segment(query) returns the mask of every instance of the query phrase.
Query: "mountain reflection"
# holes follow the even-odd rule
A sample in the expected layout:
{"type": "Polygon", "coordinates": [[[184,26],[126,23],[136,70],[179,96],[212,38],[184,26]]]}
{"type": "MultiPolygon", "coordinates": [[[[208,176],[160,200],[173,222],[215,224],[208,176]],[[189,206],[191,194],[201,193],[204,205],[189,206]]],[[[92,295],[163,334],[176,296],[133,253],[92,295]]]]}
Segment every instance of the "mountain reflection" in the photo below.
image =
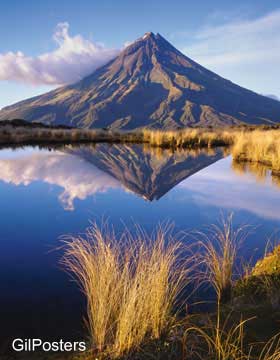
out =
{"type": "Polygon", "coordinates": [[[220,159],[225,155],[222,150],[213,151],[183,150],[173,152],[169,150],[156,149],[139,145],[118,145],[98,144],[89,146],[66,146],[55,151],[50,151],[26,148],[10,152],[7,157],[7,150],[2,158],[0,153],[0,165],[1,169],[0,180],[17,185],[27,186],[34,182],[39,181],[52,185],[56,185],[63,189],[59,198],[65,210],[74,210],[74,199],[83,200],[92,195],[105,192],[110,189],[123,188],[127,191],[132,192],[149,201],[160,199],[166,193],[183,180],[220,159]]]}
{"type": "Polygon", "coordinates": [[[128,190],[142,197],[147,200],[151,201],[160,199],[166,193],[183,180],[220,159],[224,156],[223,150],[181,150],[173,151],[165,149],[147,147],[139,145],[116,145],[98,144],[94,146],[69,149],[65,151],[75,155],[87,161],[117,180],[128,190]]]}

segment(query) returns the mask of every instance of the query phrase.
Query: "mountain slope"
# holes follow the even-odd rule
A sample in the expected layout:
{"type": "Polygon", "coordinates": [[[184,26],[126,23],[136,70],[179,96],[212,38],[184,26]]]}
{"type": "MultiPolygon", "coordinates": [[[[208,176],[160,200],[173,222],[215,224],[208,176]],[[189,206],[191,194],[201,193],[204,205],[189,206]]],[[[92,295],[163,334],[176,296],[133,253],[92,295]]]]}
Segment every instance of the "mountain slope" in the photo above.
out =
{"type": "Polygon", "coordinates": [[[55,124],[64,124],[81,127],[105,127],[131,129],[147,126],[157,128],[173,128],[191,125],[220,125],[244,123],[255,124],[280,122],[280,102],[260,95],[236,85],[229,81],[204,68],[181,53],[176,49],[159,34],[147,33],[122,51],[117,57],[76,84],[63,87],[50,92],[5,108],[0,111],[0,119],[22,118],[31,121],[38,121],[55,124]]]}

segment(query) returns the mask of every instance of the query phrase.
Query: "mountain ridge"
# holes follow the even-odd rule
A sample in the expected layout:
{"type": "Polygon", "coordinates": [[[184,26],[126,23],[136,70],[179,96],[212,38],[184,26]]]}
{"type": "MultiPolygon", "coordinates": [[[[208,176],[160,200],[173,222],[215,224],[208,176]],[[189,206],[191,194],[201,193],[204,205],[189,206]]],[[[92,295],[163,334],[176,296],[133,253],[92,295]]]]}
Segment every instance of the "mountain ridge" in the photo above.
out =
{"type": "Polygon", "coordinates": [[[49,124],[59,124],[87,128],[134,129],[144,127],[171,129],[189,126],[216,126],[231,125],[243,123],[252,124],[271,124],[280,122],[280,102],[263,96],[241,87],[205,68],[183,54],[159,34],[149,32],[128,46],[116,57],[77,83],[61,87],[49,92],[4,108],[0,112],[0,120],[16,118],[22,118],[29,121],[38,121],[49,124]]]}

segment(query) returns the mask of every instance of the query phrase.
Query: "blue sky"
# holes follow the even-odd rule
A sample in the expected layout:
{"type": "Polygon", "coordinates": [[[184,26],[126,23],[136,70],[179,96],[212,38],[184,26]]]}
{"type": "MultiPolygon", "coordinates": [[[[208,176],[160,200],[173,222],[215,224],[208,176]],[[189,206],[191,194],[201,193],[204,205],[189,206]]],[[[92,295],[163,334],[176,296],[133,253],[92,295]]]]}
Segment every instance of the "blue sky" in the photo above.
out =
{"type": "Polygon", "coordinates": [[[109,1],[82,0],[78,1],[64,0],[32,1],[10,0],[0,3],[0,21],[1,25],[0,42],[0,108],[18,101],[67,83],[73,82],[89,73],[115,55],[128,43],[143,35],[147,31],[159,32],[184,53],[208,68],[229,79],[243,86],[263,94],[273,94],[280,97],[280,87],[279,83],[280,73],[280,2],[273,0],[243,0],[227,1],[223,0],[169,1],[133,1],[129,0],[109,1]]]}

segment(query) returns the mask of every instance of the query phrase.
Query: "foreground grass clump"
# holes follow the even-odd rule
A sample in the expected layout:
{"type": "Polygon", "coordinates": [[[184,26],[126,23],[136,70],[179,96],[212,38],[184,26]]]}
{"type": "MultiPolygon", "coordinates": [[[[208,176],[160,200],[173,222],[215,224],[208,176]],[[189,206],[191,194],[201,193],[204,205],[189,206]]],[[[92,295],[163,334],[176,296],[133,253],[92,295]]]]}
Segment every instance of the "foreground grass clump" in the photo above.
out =
{"type": "Polygon", "coordinates": [[[215,290],[218,304],[221,302],[228,302],[231,298],[231,292],[234,280],[234,271],[236,264],[238,249],[246,234],[245,229],[242,227],[235,229],[233,225],[233,213],[226,218],[222,218],[221,223],[217,225],[213,224],[208,230],[207,233],[198,233],[199,236],[202,237],[200,254],[197,256],[201,258],[201,263],[203,266],[203,275],[213,288],[215,290]]]}
{"type": "Polygon", "coordinates": [[[279,309],[280,291],[279,247],[276,247],[272,253],[268,254],[254,266],[249,277],[245,274],[238,279],[237,275],[238,249],[247,237],[249,228],[245,226],[233,227],[233,215],[231,214],[217,225],[213,225],[206,233],[198,233],[199,239],[201,237],[199,254],[196,255],[203,267],[203,274],[200,278],[209,282],[216,294],[216,310],[208,314],[195,314],[196,320],[190,323],[184,331],[183,342],[185,359],[200,360],[280,360],[280,334],[272,335],[276,332],[271,328],[264,329],[265,321],[269,317],[278,318],[274,310],[279,309]],[[246,300],[242,307],[236,308],[235,299],[239,294],[246,300]],[[262,305],[265,298],[271,302],[272,308],[262,305]],[[256,332],[257,327],[262,329],[256,332]]]}
{"type": "Polygon", "coordinates": [[[113,230],[101,229],[93,225],[87,232],[85,237],[71,237],[65,240],[65,255],[63,261],[67,268],[78,281],[87,299],[88,309],[87,313],[90,335],[93,348],[100,352],[107,352],[112,356],[119,356],[140,346],[144,339],[149,338],[158,339],[168,328],[172,323],[173,319],[172,311],[177,297],[187,282],[190,269],[185,262],[179,261],[182,253],[181,243],[173,240],[169,233],[170,229],[159,228],[155,234],[150,237],[139,228],[134,238],[127,230],[120,237],[116,237],[113,230]]]}
{"type": "Polygon", "coordinates": [[[233,216],[229,215],[216,225],[212,225],[206,232],[196,232],[196,243],[191,247],[183,247],[178,237],[174,239],[170,227],[160,227],[149,237],[139,226],[134,237],[128,230],[118,236],[106,226],[101,229],[93,225],[83,237],[69,237],[65,239],[65,253],[63,262],[79,283],[87,299],[88,326],[91,343],[91,351],[79,355],[81,360],[108,359],[112,358],[142,360],[152,359],[189,360],[280,360],[280,334],[277,334],[280,317],[279,304],[280,295],[279,282],[275,281],[274,275],[278,275],[279,248],[277,248],[258,262],[251,271],[237,277],[238,250],[248,233],[248,226],[234,227],[233,216]],[[206,280],[215,291],[215,297],[207,311],[202,311],[191,305],[191,311],[182,312],[178,306],[190,301],[189,295],[197,292],[197,287],[192,285],[199,279],[202,285],[206,280]],[[242,304],[239,300],[240,296],[246,300],[242,304]],[[263,304],[265,296],[268,302],[263,304]],[[258,292],[261,286],[262,293],[258,292]]]}
{"type": "Polygon", "coordinates": [[[235,270],[239,247],[247,235],[246,227],[239,227],[235,228],[233,224],[233,214],[230,214],[227,218],[222,217],[219,224],[214,224],[208,229],[206,233],[198,232],[197,236],[202,239],[199,241],[200,247],[197,257],[200,261],[203,273],[200,277],[202,281],[207,281],[215,291],[216,297],[216,311],[214,316],[206,316],[206,320],[203,325],[199,325],[195,324],[187,329],[184,334],[184,342],[186,347],[189,340],[191,341],[194,334],[200,339],[194,346],[194,354],[199,354],[195,359],[203,359],[228,360],[233,359],[238,360],[249,359],[246,354],[246,349],[244,345],[244,327],[247,320],[232,321],[231,316],[231,311],[225,316],[223,316],[222,309],[222,305],[230,302],[232,298],[232,290],[236,274],[235,270]]]}

